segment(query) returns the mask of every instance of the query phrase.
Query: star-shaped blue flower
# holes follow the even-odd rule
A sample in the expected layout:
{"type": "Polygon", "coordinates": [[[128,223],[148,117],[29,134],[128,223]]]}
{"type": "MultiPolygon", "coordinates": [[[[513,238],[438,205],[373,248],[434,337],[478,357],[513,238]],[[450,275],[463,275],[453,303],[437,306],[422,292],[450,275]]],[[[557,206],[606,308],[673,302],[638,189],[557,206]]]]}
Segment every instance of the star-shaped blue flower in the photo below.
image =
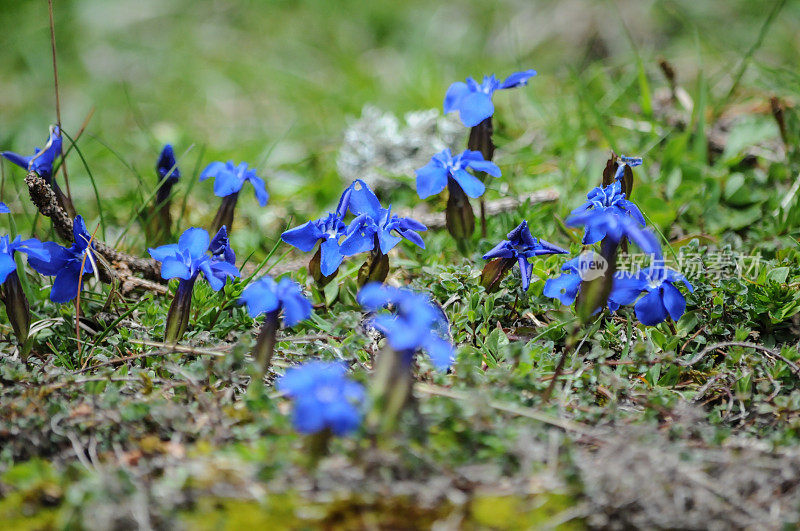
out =
{"type": "Polygon", "coordinates": [[[427,231],[426,226],[411,218],[401,218],[391,212],[391,207],[383,209],[377,197],[363,180],[357,180],[352,183],[347,192],[349,199],[348,205],[351,213],[356,216],[346,229],[346,238],[341,244],[341,251],[343,255],[350,256],[375,249],[375,237],[377,236],[379,247],[382,253],[386,254],[404,238],[424,249],[426,245],[416,231],[427,231]]]}
{"type": "Polygon", "coordinates": [[[627,230],[636,231],[628,228],[636,225],[645,226],[645,221],[641,212],[635,204],[627,200],[625,195],[621,190],[621,185],[618,180],[605,187],[596,187],[587,195],[588,201],[578,208],[572,211],[566,224],[574,226],[579,225],[585,225],[585,233],[583,239],[584,244],[589,245],[600,241],[608,235],[613,241],[619,241],[627,230]]]}
{"type": "MultiPolygon", "coordinates": [[[[178,278],[184,280],[195,280],[201,271],[212,290],[217,291],[223,287],[228,277],[238,278],[240,274],[236,267],[225,259],[226,255],[231,256],[225,249],[216,248],[217,255],[213,256],[209,253],[211,241],[208,232],[201,228],[189,228],[181,235],[177,244],[170,244],[148,249],[149,255],[161,263],[161,274],[164,279],[178,278]]],[[[215,241],[219,242],[216,236],[215,241]]]]}
{"type": "Polygon", "coordinates": [[[615,276],[613,287],[609,299],[619,305],[629,305],[638,299],[634,307],[635,313],[640,322],[646,325],[651,326],[664,321],[669,317],[676,321],[685,313],[686,303],[685,298],[675,285],[681,281],[691,293],[694,289],[685,277],[675,270],[666,267],[657,259],[652,266],[640,270],[633,274],[624,274],[620,273],[615,276]],[[643,292],[644,296],[638,298],[643,292]]]}
{"type": "Polygon", "coordinates": [[[256,175],[255,170],[249,169],[248,163],[242,162],[235,166],[231,160],[226,163],[220,162],[212,162],[204,169],[200,176],[199,180],[202,181],[214,177],[214,194],[219,197],[225,197],[240,192],[245,182],[248,181],[253,185],[255,195],[259,203],[262,207],[266,205],[268,201],[269,195],[266,190],[264,181],[256,175]]]}
{"type": "Polygon", "coordinates": [[[311,302],[306,298],[298,284],[290,279],[284,277],[278,282],[269,276],[265,276],[248,285],[242,293],[239,301],[246,305],[248,313],[253,318],[264,313],[268,313],[283,309],[283,319],[286,326],[293,326],[299,322],[310,317],[312,309],[311,302]]]}
{"type": "Polygon", "coordinates": [[[10,209],[5,203],[1,202],[0,203],[0,213],[10,213],[10,209]]]}
{"type": "Polygon", "coordinates": [[[362,419],[361,406],[366,396],[362,385],[347,378],[345,366],[340,363],[315,361],[288,369],[286,373],[277,383],[277,388],[294,400],[292,422],[297,431],[306,434],[313,434],[329,428],[335,435],[346,435],[356,430],[360,424],[362,419]]]}
{"type": "Polygon", "coordinates": [[[555,245],[532,236],[526,220],[506,235],[508,240],[504,240],[483,256],[483,259],[488,260],[499,258],[513,259],[517,260],[521,273],[523,290],[527,291],[532,273],[532,267],[528,259],[532,257],[550,254],[566,254],[568,251],[555,245]]]}
{"type": "Polygon", "coordinates": [[[288,244],[293,246],[303,252],[310,252],[321,239],[320,249],[320,271],[325,276],[331,276],[340,265],[344,257],[340,249],[340,243],[346,235],[346,225],[343,221],[348,209],[349,203],[350,187],[341,196],[337,209],[321,219],[309,221],[297,227],[287,230],[281,235],[281,239],[288,244]]]}
{"type": "Polygon", "coordinates": [[[50,132],[48,140],[43,149],[35,148],[32,156],[24,156],[8,151],[0,153],[1,156],[28,171],[33,170],[47,182],[50,182],[52,175],[53,164],[56,158],[61,155],[62,143],[60,128],[54,125],[50,127],[50,132]]]}
{"type": "Polygon", "coordinates": [[[485,185],[476,177],[465,170],[470,168],[476,171],[484,172],[494,177],[501,177],[500,168],[492,162],[484,160],[483,155],[477,151],[466,150],[462,153],[454,157],[448,148],[432,157],[431,161],[425,166],[416,171],[416,186],[419,197],[423,199],[441,192],[447,185],[449,179],[453,179],[469,197],[476,198],[481,196],[485,191],[485,185]]]}
{"type": "Polygon", "coordinates": [[[492,95],[496,90],[507,89],[526,85],[529,79],[537,74],[534,69],[513,73],[501,83],[494,75],[485,76],[480,84],[469,76],[465,82],[455,82],[448,88],[444,102],[444,113],[458,111],[463,124],[468,127],[474,127],[494,114],[494,106],[492,102],[492,95]]]}
{"type": "Polygon", "coordinates": [[[10,274],[16,270],[16,263],[14,259],[14,253],[18,251],[25,253],[29,256],[29,260],[33,258],[43,261],[49,260],[50,256],[43,243],[35,239],[28,239],[24,240],[18,235],[14,240],[10,240],[9,236],[0,237],[0,284],[2,284],[10,274]]]}
{"type": "Polygon", "coordinates": [[[376,282],[368,284],[361,289],[358,295],[358,301],[366,310],[377,311],[391,305],[394,311],[379,313],[369,321],[374,328],[385,335],[391,348],[397,352],[406,354],[409,364],[415,351],[421,349],[427,353],[436,367],[441,370],[448,368],[451,364],[454,356],[453,347],[449,341],[444,339],[435,330],[446,328],[441,321],[446,318],[441,311],[437,311],[427,296],[405,289],[387,286],[376,282]]]}
{"type": "Polygon", "coordinates": [[[29,255],[28,264],[41,274],[55,277],[50,295],[50,300],[56,303],[65,303],[75,298],[83,285],[82,280],[83,275],[94,273],[96,269],[96,262],[94,254],[94,242],[86,227],[83,217],[79,215],[73,221],[73,243],[71,247],[67,248],[52,242],[46,242],[42,244],[44,248],[49,254],[49,258],[36,257],[29,255]]]}

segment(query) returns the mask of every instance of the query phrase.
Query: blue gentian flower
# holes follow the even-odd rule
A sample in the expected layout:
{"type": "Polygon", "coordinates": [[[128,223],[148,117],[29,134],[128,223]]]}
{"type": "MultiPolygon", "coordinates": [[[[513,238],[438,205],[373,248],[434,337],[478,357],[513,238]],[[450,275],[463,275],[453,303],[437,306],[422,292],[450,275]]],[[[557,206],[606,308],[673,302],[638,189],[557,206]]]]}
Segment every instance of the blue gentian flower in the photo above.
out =
{"type": "Polygon", "coordinates": [[[368,321],[374,328],[386,336],[388,342],[392,349],[403,354],[406,362],[410,364],[415,351],[419,349],[424,350],[438,369],[447,369],[452,362],[454,356],[452,344],[433,330],[442,328],[443,313],[436,310],[427,296],[405,289],[386,286],[379,283],[371,283],[364,286],[358,294],[358,302],[369,311],[377,311],[389,305],[393,306],[393,311],[388,313],[380,313],[368,321]]]}
{"type": "Polygon", "coordinates": [[[582,243],[589,245],[607,239],[618,244],[623,238],[627,238],[634,242],[646,253],[660,255],[660,247],[652,232],[645,228],[644,218],[638,208],[632,203],[624,199],[625,195],[620,192],[620,183],[616,181],[605,188],[595,188],[589,195],[589,201],[580,207],[574,210],[566,221],[567,226],[585,226],[585,231],[582,243]]]}
{"type": "Polygon", "coordinates": [[[423,199],[441,192],[447,186],[449,179],[453,179],[462,189],[467,196],[474,198],[480,197],[485,191],[485,185],[476,177],[466,171],[467,168],[486,173],[494,177],[500,177],[501,173],[499,167],[492,162],[484,160],[483,155],[477,151],[466,150],[462,153],[454,157],[448,148],[432,157],[431,161],[425,166],[416,171],[416,186],[419,197],[423,199]]]}
{"type": "Polygon", "coordinates": [[[46,242],[42,244],[44,248],[49,254],[49,258],[43,258],[29,255],[28,263],[35,270],[42,274],[55,277],[50,295],[50,300],[56,303],[65,303],[75,298],[83,285],[81,281],[83,274],[91,274],[95,272],[97,266],[94,254],[94,242],[86,227],[83,217],[79,215],[73,221],[73,243],[71,247],[66,248],[53,242],[46,242]]]}
{"type": "Polygon", "coordinates": [[[277,388],[295,401],[291,420],[296,430],[305,434],[314,434],[329,428],[335,435],[346,435],[356,430],[361,423],[362,415],[360,407],[364,400],[365,393],[362,385],[347,378],[345,366],[340,363],[315,361],[288,369],[283,377],[277,382],[277,388]]]}
{"type": "Polygon", "coordinates": [[[340,243],[346,235],[346,226],[343,220],[348,210],[349,203],[350,187],[343,194],[335,211],[320,219],[309,221],[297,227],[287,230],[281,235],[281,239],[288,244],[293,246],[303,252],[310,252],[321,239],[320,249],[320,269],[322,274],[327,277],[336,272],[344,257],[340,249],[340,243]]]}
{"type": "Polygon", "coordinates": [[[692,286],[684,276],[678,272],[663,265],[662,261],[656,260],[652,266],[640,270],[633,274],[626,274],[618,273],[615,277],[613,287],[608,299],[619,305],[629,305],[638,299],[634,307],[635,313],[640,322],[646,325],[651,326],[664,321],[670,316],[676,322],[685,312],[686,304],[685,299],[676,286],[677,282],[682,282],[690,292],[694,291],[692,286]],[[639,298],[642,292],[646,294],[639,298]]]}
{"type": "Polygon", "coordinates": [[[62,143],[62,139],[60,130],[58,126],[54,125],[50,127],[50,132],[48,140],[43,149],[35,148],[32,156],[24,156],[11,152],[7,151],[0,153],[1,156],[28,171],[33,170],[47,182],[50,183],[52,175],[53,165],[56,158],[61,155],[62,143]]]}
{"type": "Polygon", "coordinates": [[[2,284],[10,274],[16,270],[16,263],[14,259],[14,255],[17,251],[25,253],[31,258],[47,262],[50,258],[50,254],[43,243],[34,238],[24,240],[18,235],[14,240],[10,240],[9,236],[0,237],[0,284],[2,284]]]}
{"type": "Polygon", "coordinates": [[[411,218],[401,218],[391,212],[391,206],[386,209],[382,208],[378,199],[363,180],[355,180],[349,188],[349,210],[356,216],[346,229],[346,238],[341,244],[341,251],[343,255],[350,256],[375,249],[376,235],[381,253],[386,254],[404,238],[424,249],[425,245],[422,239],[415,231],[427,231],[425,225],[411,218]]]}
{"type": "Polygon", "coordinates": [[[1,202],[0,203],[0,213],[10,213],[10,209],[5,203],[1,202]]]}
{"type": "Polygon", "coordinates": [[[532,257],[550,254],[566,254],[568,251],[546,241],[533,237],[529,229],[527,221],[523,220],[517,227],[507,234],[507,239],[501,242],[482,257],[486,260],[501,258],[516,260],[520,268],[523,290],[527,291],[532,273],[532,267],[528,260],[532,257]]]}
{"type": "Polygon", "coordinates": [[[199,180],[202,181],[212,177],[214,178],[214,194],[219,197],[225,197],[240,192],[245,182],[248,181],[253,185],[255,195],[259,203],[262,207],[266,205],[268,201],[269,195],[266,190],[264,181],[256,175],[255,170],[250,169],[247,163],[243,162],[235,166],[231,160],[226,163],[220,162],[212,162],[204,169],[200,176],[199,180]]]}
{"type": "Polygon", "coordinates": [[[611,231],[610,237],[617,242],[620,238],[618,232],[630,224],[625,221],[617,223],[610,222],[599,213],[608,213],[622,218],[635,220],[639,225],[644,226],[645,222],[643,215],[635,204],[627,200],[621,190],[621,185],[618,180],[605,187],[596,187],[587,195],[588,201],[578,208],[572,211],[570,219],[576,224],[585,225],[585,231],[583,243],[587,245],[596,243],[606,237],[608,231],[611,231]],[[586,220],[580,223],[579,220],[586,220]]]}
{"type": "Polygon", "coordinates": [[[298,284],[290,279],[284,277],[278,282],[269,276],[265,276],[248,285],[242,293],[239,301],[246,305],[248,314],[254,318],[262,314],[282,310],[284,323],[288,326],[293,326],[299,322],[310,317],[312,308],[310,301],[306,298],[298,284]]]}
{"type": "Polygon", "coordinates": [[[177,244],[169,244],[147,250],[153,259],[161,262],[161,276],[165,279],[177,278],[193,282],[198,276],[202,272],[206,280],[214,291],[220,290],[228,277],[239,277],[240,273],[234,265],[226,260],[226,256],[232,256],[226,240],[222,249],[218,248],[222,237],[218,234],[215,238],[217,254],[213,256],[209,255],[211,241],[208,232],[201,228],[189,228],[181,235],[177,244]]]}
{"type": "Polygon", "coordinates": [[[444,102],[444,113],[458,111],[463,124],[468,127],[474,127],[484,120],[492,116],[494,112],[494,106],[492,102],[492,95],[496,90],[507,89],[526,85],[529,79],[537,74],[534,69],[513,73],[501,83],[494,75],[485,76],[480,84],[471,77],[466,78],[466,82],[454,82],[447,90],[444,102]]]}

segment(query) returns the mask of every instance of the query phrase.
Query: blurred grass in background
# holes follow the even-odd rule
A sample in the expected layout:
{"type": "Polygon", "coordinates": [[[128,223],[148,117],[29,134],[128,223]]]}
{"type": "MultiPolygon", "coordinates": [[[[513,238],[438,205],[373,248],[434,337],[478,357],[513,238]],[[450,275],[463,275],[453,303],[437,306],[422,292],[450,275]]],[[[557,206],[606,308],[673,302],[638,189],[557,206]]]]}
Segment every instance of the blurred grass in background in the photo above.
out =
{"type": "MultiPolygon", "coordinates": [[[[92,108],[96,110],[78,146],[100,188],[100,197],[109,225],[123,227],[156,183],[153,167],[162,143],[174,143],[185,176],[180,194],[193,185],[184,226],[207,224],[218,204],[209,183],[191,184],[197,169],[214,160],[250,161],[266,179],[273,198],[266,209],[258,209],[248,189],[240,213],[248,217],[253,231],[236,232],[237,244],[268,249],[263,233],[275,235],[290,209],[313,215],[336,199],[343,185],[335,170],[336,153],[349,117],[357,117],[367,102],[396,113],[439,106],[450,82],[493,72],[503,76],[514,70],[532,67],[540,72],[528,88],[496,97],[503,125],[511,141],[531,131],[531,153],[499,153],[501,163],[524,158],[521,175],[540,174],[531,187],[562,181],[572,173],[582,173],[589,161],[581,160],[581,146],[633,153],[653,145],[653,138],[632,131],[615,131],[613,147],[607,134],[593,134],[598,117],[624,112],[643,97],[636,67],[639,58],[651,87],[665,84],[656,62],[662,56],[675,65],[680,83],[692,87],[701,71],[712,96],[725,94],[739,65],[755,41],[773,2],[668,0],[591,1],[579,0],[462,2],[322,0],[283,1],[137,0],[54,0],[64,129],[74,135],[92,108]]],[[[48,124],[55,122],[47,1],[0,1],[0,148],[26,153],[44,141],[48,124]]],[[[774,21],[745,73],[746,86],[777,92],[797,81],[800,3],[789,1],[774,21]]],[[[77,155],[68,159],[72,192],[79,210],[96,221],[97,207],[87,172],[77,155]]],[[[5,163],[5,199],[33,212],[27,201],[15,201],[24,172],[5,163]]],[[[600,156],[590,167],[600,167],[605,160],[600,156]]]]}

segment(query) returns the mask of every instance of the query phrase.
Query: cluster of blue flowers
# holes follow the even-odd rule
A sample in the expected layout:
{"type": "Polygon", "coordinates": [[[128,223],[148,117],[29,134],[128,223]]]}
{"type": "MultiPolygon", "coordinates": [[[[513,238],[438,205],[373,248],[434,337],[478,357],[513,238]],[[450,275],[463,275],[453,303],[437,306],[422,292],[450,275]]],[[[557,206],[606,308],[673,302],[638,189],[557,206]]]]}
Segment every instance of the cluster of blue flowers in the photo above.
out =
{"type": "MultiPolygon", "coordinates": [[[[305,253],[318,249],[308,268],[319,284],[334,277],[346,256],[371,253],[365,265],[380,270],[378,282],[362,282],[356,299],[370,315],[366,323],[384,337],[390,352],[409,379],[417,354],[423,351],[438,370],[450,369],[455,355],[444,310],[424,294],[382,284],[388,273],[388,253],[404,239],[423,249],[426,245],[419,233],[428,230],[421,222],[392,213],[391,205],[385,208],[363,180],[355,180],[342,194],[335,210],[282,233],[281,240],[305,253]]],[[[601,304],[612,312],[631,304],[638,319],[647,326],[682,317],[687,304],[677,285],[682,284],[690,291],[694,290],[685,277],[665,266],[659,245],[638,207],[629,199],[631,168],[643,164],[640,157],[616,157],[613,183],[592,189],[583,205],[572,211],[565,224],[584,228],[583,245],[601,244],[601,255],[582,253],[563,264],[561,276],[546,280],[543,294],[569,306],[576,301],[597,258],[611,261],[610,289],[601,304]],[[615,255],[624,242],[631,242],[653,257],[651,265],[632,274],[614,273],[615,255]]],[[[238,195],[247,181],[252,185],[258,204],[265,207],[269,198],[265,183],[247,163],[210,163],[199,176],[200,182],[213,177],[213,192],[223,199],[211,232],[195,227],[185,230],[175,243],[148,248],[149,255],[161,264],[162,279],[180,279],[166,320],[164,341],[175,342],[182,338],[188,323],[194,285],[201,275],[213,291],[221,291],[230,279],[241,277],[228,236],[238,195]]],[[[30,266],[41,274],[55,277],[49,299],[63,304],[79,296],[85,276],[99,273],[96,243],[80,214],[74,216],[71,246],[7,236],[0,238],[0,283],[4,288],[9,315],[20,339],[27,336],[27,302],[7,295],[22,292],[18,285],[16,252],[26,253],[30,266]]],[[[288,370],[276,385],[294,402],[293,424],[300,433],[350,434],[360,426],[366,394],[362,385],[347,378],[345,364],[314,361],[288,370]]],[[[290,279],[266,277],[243,280],[245,287],[238,300],[252,318],[263,317],[262,327],[253,350],[253,357],[265,366],[253,376],[261,379],[269,364],[281,322],[290,328],[311,317],[313,307],[300,285],[290,279]]],[[[493,144],[488,155],[470,148],[456,156],[448,149],[434,155],[429,163],[416,171],[416,191],[423,200],[447,189],[473,199],[483,195],[487,185],[474,174],[501,177],[500,168],[491,159],[493,144]]],[[[533,236],[527,221],[523,221],[485,255],[484,286],[493,290],[516,264],[519,268],[524,292],[530,288],[533,268],[530,259],[544,255],[569,253],[566,249],[533,236]]],[[[494,109],[492,98],[495,91],[525,85],[536,71],[516,72],[501,82],[493,75],[451,84],[444,99],[444,112],[458,112],[464,126],[489,130],[494,109]]],[[[3,151],[2,156],[27,170],[35,172],[57,190],[52,171],[62,151],[61,130],[53,126],[46,146],[29,157],[3,151]]],[[[155,205],[169,226],[169,198],[181,175],[172,146],[165,145],[155,166],[159,185],[155,205]]],[[[9,213],[9,206],[0,202],[0,213],[9,213]]]]}
{"type": "MultiPolygon", "coordinates": [[[[606,244],[613,248],[615,255],[617,244],[626,239],[635,243],[647,254],[651,255],[652,265],[631,274],[624,272],[613,272],[612,287],[606,303],[610,311],[616,311],[621,306],[636,303],[634,309],[637,317],[644,325],[655,325],[669,318],[677,320],[684,314],[686,304],[684,297],[674,284],[682,281],[690,292],[694,289],[683,276],[665,266],[660,245],[651,231],[647,229],[645,219],[638,207],[626,198],[626,194],[622,192],[621,183],[625,165],[636,166],[642,163],[641,158],[620,157],[614,182],[604,187],[596,187],[588,194],[586,202],[572,212],[566,223],[570,226],[584,227],[583,243],[589,245],[597,243],[606,244]]],[[[581,254],[562,265],[563,274],[556,278],[547,280],[544,289],[545,296],[557,299],[563,304],[570,305],[577,299],[583,281],[597,257],[590,254],[581,254]]]]}
{"type": "Polygon", "coordinates": [[[334,275],[345,257],[371,251],[385,255],[401,241],[405,239],[424,249],[426,244],[417,233],[428,229],[423,224],[411,218],[397,216],[391,212],[391,206],[383,208],[374,192],[361,180],[356,180],[343,192],[336,210],[319,219],[310,221],[284,232],[281,237],[283,241],[304,252],[311,252],[319,241],[319,249],[321,274],[326,277],[334,275]],[[344,221],[348,212],[355,216],[348,225],[344,221]]]}

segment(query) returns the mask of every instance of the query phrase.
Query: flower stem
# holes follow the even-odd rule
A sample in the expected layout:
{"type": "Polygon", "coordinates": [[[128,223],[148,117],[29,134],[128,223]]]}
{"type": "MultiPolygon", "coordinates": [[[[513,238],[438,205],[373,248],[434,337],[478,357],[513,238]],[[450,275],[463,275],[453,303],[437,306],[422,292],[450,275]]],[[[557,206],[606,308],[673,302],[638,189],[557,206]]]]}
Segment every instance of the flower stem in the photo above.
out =
{"type": "Polygon", "coordinates": [[[166,318],[166,322],[164,340],[165,343],[177,343],[183,336],[187,328],[191,309],[192,293],[194,284],[197,277],[195,276],[189,279],[181,279],[179,283],[173,300],[171,304],[166,318]]]}
{"type": "Polygon", "coordinates": [[[279,324],[278,314],[279,310],[266,313],[258,337],[252,351],[252,356],[256,363],[255,372],[259,380],[261,380],[269,368],[274,351],[274,347],[276,342],[276,335],[279,324]]]}
{"type": "Polygon", "coordinates": [[[369,430],[374,433],[381,434],[387,433],[393,429],[400,415],[412,396],[413,377],[412,368],[413,352],[397,352],[387,348],[381,352],[376,362],[375,375],[371,386],[372,402],[374,406],[366,422],[369,430]]]}
{"type": "Polygon", "coordinates": [[[18,341],[19,348],[23,358],[27,357],[27,352],[22,353],[27,341],[31,322],[29,304],[21,284],[17,271],[12,271],[6,278],[5,282],[2,285],[2,299],[6,307],[8,317],[18,341]]]}
{"type": "Polygon", "coordinates": [[[361,288],[369,282],[375,281],[382,283],[386,280],[389,270],[389,260],[388,255],[383,254],[381,250],[376,236],[375,248],[371,251],[369,256],[358,272],[358,287],[361,288]]]}
{"type": "MultiPolygon", "coordinates": [[[[492,117],[490,116],[477,125],[471,128],[467,146],[469,150],[480,151],[486,161],[492,161],[495,149],[492,138],[493,134],[493,128],[492,117]]],[[[481,234],[484,239],[487,235],[485,207],[485,201],[482,196],[479,200],[480,210],[481,230],[481,234]]],[[[477,172],[481,181],[486,181],[486,174],[483,172],[477,172]]]]}
{"type": "Polygon", "coordinates": [[[474,232],[475,228],[475,223],[473,210],[468,197],[460,186],[450,177],[447,184],[449,194],[447,202],[446,213],[446,225],[450,233],[456,241],[457,246],[464,255],[468,254],[470,245],[470,239],[474,232]]]}
{"type": "Polygon", "coordinates": [[[239,192],[236,192],[227,196],[223,197],[219,208],[210,228],[210,234],[216,234],[222,226],[226,226],[229,235],[231,232],[235,209],[238,198],[239,192]]]}

